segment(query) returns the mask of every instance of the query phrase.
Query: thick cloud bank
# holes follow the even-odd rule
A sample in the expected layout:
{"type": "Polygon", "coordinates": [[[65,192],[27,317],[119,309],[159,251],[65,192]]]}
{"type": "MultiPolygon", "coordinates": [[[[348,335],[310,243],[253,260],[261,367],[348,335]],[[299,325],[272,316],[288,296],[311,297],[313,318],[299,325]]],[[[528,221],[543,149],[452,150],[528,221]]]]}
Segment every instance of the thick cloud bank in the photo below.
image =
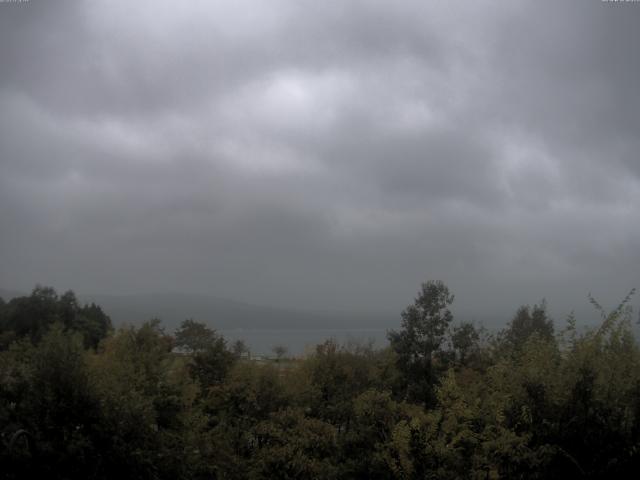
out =
{"type": "Polygon", "coordinates": [[[421,281],[438,277],[450,285],[462,310],[481,317],[545,297],[558,315],[583,304],[590,290],[609,306],[640,282],[640,3],[585,1],[536,2],[346,1],[115,1],[33,1],[0,5],[0,287],[25,290],[37,282],[88,292],[197,292],[280,306],[395,311],[409,302],[421,281]]]}

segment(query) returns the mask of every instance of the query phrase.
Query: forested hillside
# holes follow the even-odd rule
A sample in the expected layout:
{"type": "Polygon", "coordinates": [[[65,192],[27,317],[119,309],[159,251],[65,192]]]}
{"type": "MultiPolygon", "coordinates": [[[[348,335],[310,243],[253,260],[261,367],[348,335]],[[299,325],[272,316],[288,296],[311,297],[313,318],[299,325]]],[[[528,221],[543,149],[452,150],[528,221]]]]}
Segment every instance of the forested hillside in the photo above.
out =
{"type": "Polygon", "coordinates": [[[1,478],[94,479],[121,478],[156,479],[279,479],[634,478],[640,466],[640,350],[632,332],[631,292],[613,312],[605,312],[595,299],[590,300],[603,319],[599,327],[581,332],[572,316],[557,326],[548,316],[545,304],[515,307],[512,321],[496,335],[455,319],[449,309],[455,298],[444,283],[433,280],[422,285],[414,302],[404,310],[386,348],[376,349],[366,345],[340,345],[329,339],[304,358],[287,358],[283,349],[275,360],[253,360],[241,343],[229,345],[221,335],[196,319],[186,319],[176,331],[166,331],[158,320],[114,329],[108,314],[95,304],[80,305],[72,291],[59,296],[53,289],[38,287],[30,295],[0,302],[0,474],[1,478]]]}

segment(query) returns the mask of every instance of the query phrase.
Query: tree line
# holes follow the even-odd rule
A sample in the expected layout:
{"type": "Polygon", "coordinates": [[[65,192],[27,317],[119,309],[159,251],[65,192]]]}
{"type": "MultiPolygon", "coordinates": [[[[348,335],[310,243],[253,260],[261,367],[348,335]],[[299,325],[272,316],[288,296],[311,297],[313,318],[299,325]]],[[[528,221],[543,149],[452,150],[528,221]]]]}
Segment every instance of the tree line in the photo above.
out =
{"type": "Polygon", "coordinates": [[[543,303],[520,307],[504,330],[492,334],[471,323],[455,322],[450,308],[455,298],[442,281],[424,282],[413,303],[402,312],[399,328],[388,333],[389,345],[377,349],[368,344],[341,345],[331,339],[317,346],[314,353],[296,361],[257,363],[246,359],[244,344],[228,345],[223,337],[204,323],[186,319],[175,332],[166,332],[159,320],[150,320],[139,326],[113,327],[107,314],[97,305],[80,305],[72,291],[59,295],[52,288],[36,287],[30,295],[0,302],[0,474],[3,478],[98,479],[119,478],[154,479],[439,479],[634,478],[640,466],[640,351],[631,329],[630,293],[611,313],[590,299],[603,318],[600,326],[580,331],[573,316],[557,331],[543,303]]]}

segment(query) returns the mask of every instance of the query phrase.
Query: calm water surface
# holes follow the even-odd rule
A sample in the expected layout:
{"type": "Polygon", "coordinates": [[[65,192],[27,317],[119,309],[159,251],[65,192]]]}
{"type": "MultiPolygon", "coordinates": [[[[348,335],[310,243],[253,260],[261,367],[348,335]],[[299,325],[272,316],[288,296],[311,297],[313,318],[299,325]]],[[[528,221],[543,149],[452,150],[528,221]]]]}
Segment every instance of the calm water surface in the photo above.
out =
{"type": "Polygon", "coordinates": [[[230,344],[239,339],[245,341],[253,355],[273,355],[272,348],[276,345],[282,345],[286,347],[290,355],[302,355],[313,350],[316,345],[328,339],[334,339],[340,343],[353,341],[363,343],[373,342],[374,347],[380,348],[387,345],[386,329],[346,329],[342,330],[332,329],[229,329],[220,331],[230,344]]]}

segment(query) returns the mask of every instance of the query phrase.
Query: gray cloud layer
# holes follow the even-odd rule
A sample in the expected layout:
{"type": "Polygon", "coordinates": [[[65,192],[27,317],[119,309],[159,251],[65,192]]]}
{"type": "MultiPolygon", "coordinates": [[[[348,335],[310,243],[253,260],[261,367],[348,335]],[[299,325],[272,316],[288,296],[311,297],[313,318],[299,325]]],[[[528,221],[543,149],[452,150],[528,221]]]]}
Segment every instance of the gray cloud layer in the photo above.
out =
{"type": "Polygon", "coordinates": [[[639,283],[640,127],[640,4],[573,1],[550,2],[296,1],[138,1],[32,2],[0,6],[0,286],[27,289],[37,282],[88,292],[196,291],[268,304],[315,308],[397,310],[410,301],[421,280],[443,278],[456,293],[461,310],[482,316],[546,298],[559,315],[581,305],[590,290],[610,305],[639,283]]]}

